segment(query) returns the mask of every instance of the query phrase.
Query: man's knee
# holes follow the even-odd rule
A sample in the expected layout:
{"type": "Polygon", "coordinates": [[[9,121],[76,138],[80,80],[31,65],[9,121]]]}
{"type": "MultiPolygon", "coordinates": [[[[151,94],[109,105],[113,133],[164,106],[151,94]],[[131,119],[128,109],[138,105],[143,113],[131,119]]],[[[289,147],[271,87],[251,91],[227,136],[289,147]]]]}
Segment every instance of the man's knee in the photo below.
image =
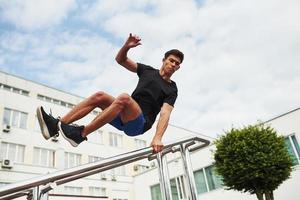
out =
{"type": "Polygon", "coordinates": [[[104,101],[105,101],[105,100],[108,96],[108,94],[104,93],[106,92],[100,91],[98,92],[97,92],[90,97],[89,100],[90,104],[94,104],[92,105],[98,106],[99,104],[100,103],[104,101]]]}
{"type": "Polygon", "coordinates": [[[123,107],[124,106],[128,105],[132,100],[131,96],[130,95],[126,93],[123,93],[117,97],[115,101],[116,104],[118,104],[123,107]]]}

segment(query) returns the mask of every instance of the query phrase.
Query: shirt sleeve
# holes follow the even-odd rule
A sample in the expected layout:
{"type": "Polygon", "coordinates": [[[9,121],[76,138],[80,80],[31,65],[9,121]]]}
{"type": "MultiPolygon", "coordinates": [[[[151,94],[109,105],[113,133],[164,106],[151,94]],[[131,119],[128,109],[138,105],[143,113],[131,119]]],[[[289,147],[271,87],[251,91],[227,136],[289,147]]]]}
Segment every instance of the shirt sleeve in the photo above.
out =
{"type": "Polygon", "coordinates": [[[164,99],[164,103],[168,103],[170,105],[174,107],[174,105],[176,101],[178,94],[178,90],[175,82],[173,82],[173,87],[172,92],[170,92],[168,96],[164,99]]]}
{"type": "Polygon", "coordinates": [[[177,92],[175,93],[173,93],[165,98],[164,101],[164,103],[168,103],[170,105],[174,107],[175,101],[176,103],[177,96],[177,92]]]}
{"type": "Polygon", "coordinates": [[[141,77],[145,70],[149,69],[153,70],[154,68],[150,66],[140,63],[137,63],[138,67],[137,65],[137,73],[138,77],[141,77]]]}

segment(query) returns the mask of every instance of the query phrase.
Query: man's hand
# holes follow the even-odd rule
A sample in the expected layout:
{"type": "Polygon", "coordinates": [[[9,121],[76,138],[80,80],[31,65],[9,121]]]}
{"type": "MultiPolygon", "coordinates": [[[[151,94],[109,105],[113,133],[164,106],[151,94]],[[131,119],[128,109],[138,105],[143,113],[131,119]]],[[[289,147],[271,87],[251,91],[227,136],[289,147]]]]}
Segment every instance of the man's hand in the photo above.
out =
{"type": "Polygon", "coordinates": [[[164,145],[163,144],[161,141],[161,140],[153,138],[153,139],[150,145],[152,146],[154,154],[155,153],[157,153],[163,150],[164,145]]]}
{"type": "Polygon", "coordinates": [[[127,40],[124,45],[124,46],[128,48],[137,47],[135,46],[141,45],[141,41],[140,43],[141,40],[138,36],[134,35],[133,36],[131,32],[127,40]]]}

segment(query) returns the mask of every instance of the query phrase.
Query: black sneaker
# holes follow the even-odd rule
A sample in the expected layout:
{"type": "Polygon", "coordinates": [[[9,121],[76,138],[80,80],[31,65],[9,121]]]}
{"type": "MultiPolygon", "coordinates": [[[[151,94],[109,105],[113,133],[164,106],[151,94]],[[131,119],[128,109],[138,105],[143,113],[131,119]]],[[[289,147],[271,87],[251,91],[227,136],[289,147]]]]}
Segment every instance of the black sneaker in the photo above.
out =
{"type": "Polygon", "coordinates": [[[37,115],[38,121],[41,129],[42,135],[43,133],[44,138],[48,140],[50,138],[56,136],[58,136],[58,129],[57,125],[59,121],[58,119],[53,117],[53,116],[47,114],[44,110],[42,106],[41,106],[37,108],[37,115]]]}
{"type": "Polygon", "coordinates": [[[62,135],[72,146],[76,147],[82,142],[87,139],[86,137],[82,137],[81,133],[84,128],[84,126],[79,126],[66,124],[62,122],[59,122],[58,125],[60,131],[62,135]]]}

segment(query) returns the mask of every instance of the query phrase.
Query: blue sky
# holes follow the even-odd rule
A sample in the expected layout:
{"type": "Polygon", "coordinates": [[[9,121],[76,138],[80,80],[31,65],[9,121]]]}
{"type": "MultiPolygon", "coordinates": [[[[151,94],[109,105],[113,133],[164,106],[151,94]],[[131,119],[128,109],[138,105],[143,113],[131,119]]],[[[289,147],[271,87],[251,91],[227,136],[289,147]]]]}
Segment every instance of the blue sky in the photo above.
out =
{"type": "Polygon", "coordinates": [[[65,0],[0,0],[0,70],[85,97],[101,89],[114,95],[126,92],[130,93],[136,86],[137,76],[119,66],[114,60],[116,53],[130,33],[138,34],[142,39],[142,44],[129,52],[130,59],[160,68],[163,53],[172,48],[180,48],[185,54],[185,60],[181,68],[173,77],[179,87],[179,96],[171,120],[172,124],[212,136],[221,134],[232,126],[238,127],[262,120],[266,120],[299,107],[300,103],[300,66],[300,27],[298,21],[300,17],[300,2],[296,0],[262,0],[245,1],[241,0],[162,0],[142,0],[138,1],[128,0],[93,1],[65,0]]]}

